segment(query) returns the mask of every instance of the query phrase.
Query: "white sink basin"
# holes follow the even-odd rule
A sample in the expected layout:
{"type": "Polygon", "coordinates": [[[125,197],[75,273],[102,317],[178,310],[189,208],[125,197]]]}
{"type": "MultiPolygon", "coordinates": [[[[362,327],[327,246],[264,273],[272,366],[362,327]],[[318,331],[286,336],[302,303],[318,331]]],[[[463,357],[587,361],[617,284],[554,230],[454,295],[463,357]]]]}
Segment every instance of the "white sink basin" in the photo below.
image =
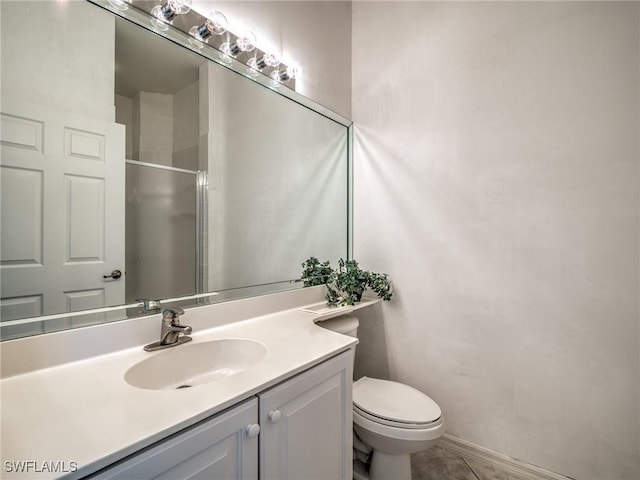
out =
{"type": "Polygon", "coordinates": [[[267,350],[265,346],[259,342],[248,339],[222,339],[199,343],[191,343],[170,348],[136,364],[127,371],[125,375],[126,382],[133,386],[144,389],[153,390],[175,389],[193,387],[228,377],[236,374],[258,363],[265,357],[267,350]]]}

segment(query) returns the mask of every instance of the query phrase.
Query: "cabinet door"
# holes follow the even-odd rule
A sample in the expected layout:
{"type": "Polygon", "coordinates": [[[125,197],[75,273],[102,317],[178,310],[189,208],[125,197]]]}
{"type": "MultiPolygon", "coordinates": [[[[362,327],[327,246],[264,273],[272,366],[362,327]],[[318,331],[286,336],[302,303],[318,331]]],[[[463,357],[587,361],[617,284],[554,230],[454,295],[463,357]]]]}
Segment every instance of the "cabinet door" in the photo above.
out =
{"type": "Polygon", "coordinates": [[[310,479],[335,480],[352,478],[352,365],[353,354],[350,350],[259,395],[260,409],[260,478],[277,480],[310,479]]]}
{"type": "Polygon", "coordinates": [[[249,401],[173,436],[100,472],[89,478],[108,479],[164,479],[168,480],[189,479],[258,479],[258,447],[257,402],[255,398],[249,401]]]}

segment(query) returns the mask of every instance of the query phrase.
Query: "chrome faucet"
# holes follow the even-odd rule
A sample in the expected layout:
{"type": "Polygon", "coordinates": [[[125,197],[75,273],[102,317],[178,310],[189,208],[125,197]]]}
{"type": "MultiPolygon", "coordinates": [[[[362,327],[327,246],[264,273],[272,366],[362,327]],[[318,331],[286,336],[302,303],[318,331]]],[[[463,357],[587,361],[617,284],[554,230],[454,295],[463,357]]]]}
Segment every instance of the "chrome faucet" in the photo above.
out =
{"type": "Polygon", "coordinates": [[[192,332],[192,327],[180,324],[180,316],[184,314],[184,310],[179,307],[165,308],[162,313],[161,335],[159,341],[145,346],[143,350],[152,351],[167,348],[182,344],[193,340],[189,336],[192,332]]]}
{"type": "Polygon", "coordinates": [[[175,307],[171,308],[163,309],[162,315],[161,338],[160,343],[163,345],[172,345],[178,342],[180,334],[187,335],[192,334],[192,328],[189,326],[184,326],[180,324],[180,315],[184,315],[184,310],[179,307],[175,307]]]}

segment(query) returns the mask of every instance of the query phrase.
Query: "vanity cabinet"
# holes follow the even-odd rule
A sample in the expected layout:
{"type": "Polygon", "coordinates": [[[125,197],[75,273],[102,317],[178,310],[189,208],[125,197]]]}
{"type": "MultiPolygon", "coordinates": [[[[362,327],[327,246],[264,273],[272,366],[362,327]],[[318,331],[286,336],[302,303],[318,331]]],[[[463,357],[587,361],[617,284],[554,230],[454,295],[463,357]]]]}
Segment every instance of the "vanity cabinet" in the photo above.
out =
{"type": "Polygon", "coordinates": [[[227,410],[182,431],[90,476],[93,479],[208,479],[278,480],[295,479],[352,479],[352,350],[330,359],[273,387],[227,410]]]}

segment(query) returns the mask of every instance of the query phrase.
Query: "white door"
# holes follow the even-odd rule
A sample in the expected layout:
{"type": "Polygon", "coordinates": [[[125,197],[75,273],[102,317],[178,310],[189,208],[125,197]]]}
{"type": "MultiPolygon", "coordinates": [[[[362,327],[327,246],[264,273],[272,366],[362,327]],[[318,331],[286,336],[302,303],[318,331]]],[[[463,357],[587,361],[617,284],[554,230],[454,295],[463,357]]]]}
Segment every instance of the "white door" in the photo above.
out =
{"type": "MultiPolygon", "coordinates": [[[[1,117],[0,186],[1,191],[0,274],[1,320],[6,320],[122,304],[125,298],[124,263],[125,147],[124,126],[49,108],[43,105],[31,105],[20,102],[3,101],[1,117]],[[120,279],[105,278],[114,270],[121,270],[123,275],[120,279]]],[[[59,320],[31,326],[34,333],[62,328],[59,320]]],[[[93,323],[104,319],[103,314],[77,318],[79,323],[93,323]]],[[[72,320],[62,319],[69,327],[72,320]]]]}
{"type": "Polygon", "coordinates": [[[260,478],[264,480],[328,480],[352,479],[352,370],[353,354],[350,350],[266,392],[259,395],[260,426],[260,478]]]}

